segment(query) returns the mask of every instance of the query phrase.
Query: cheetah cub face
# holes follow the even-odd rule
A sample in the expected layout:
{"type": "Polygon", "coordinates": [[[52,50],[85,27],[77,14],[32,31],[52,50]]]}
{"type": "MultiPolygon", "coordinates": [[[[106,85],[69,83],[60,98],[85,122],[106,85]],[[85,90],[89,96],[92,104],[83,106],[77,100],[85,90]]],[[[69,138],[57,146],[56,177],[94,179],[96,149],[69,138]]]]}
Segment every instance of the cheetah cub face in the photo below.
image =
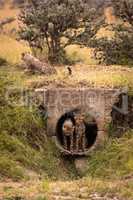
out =
{"type": "Polygon", "coordinates": [[[84,115],[81,115],[79,114],[74,117],[76,125],[79,125],[84,122],[84,117],[85,119],[84,115]]]}
{"type": "Polygon", "coordinates": [[[62,128],[64,135],[69,135],[73,133],[74,131],[74,126],[71,120],[66,120],[64,123],[62,128]]]}

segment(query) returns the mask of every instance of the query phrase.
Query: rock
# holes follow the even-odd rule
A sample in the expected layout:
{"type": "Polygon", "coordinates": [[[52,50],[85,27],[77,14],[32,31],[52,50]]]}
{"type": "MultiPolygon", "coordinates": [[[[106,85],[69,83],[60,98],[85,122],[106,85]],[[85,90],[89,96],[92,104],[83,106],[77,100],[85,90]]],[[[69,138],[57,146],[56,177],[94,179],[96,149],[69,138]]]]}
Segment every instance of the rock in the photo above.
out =
{"type": "Polygon", "coordinates": [[[55,195],[59,195],[61,192],[61,191],[59,187],[55,187],[57,188],[54,188],[52,192],[54,196],[55,195]]]}
{"type": "Polygon", "coordinates": [[[88,199],[89,197],[88,193],[86,192],[80,194],[80,198],[84,199],[88,199]]]}
{"type": "Polygon", "coordinates": [[[88,187],[84,187],[80,188],[80,193],[87,193],[88,191],[88,187]]]}
{"type": "Polygon", "coordinates": [[[83,176],[87,171],[88,169],[88,162],[87,158],[83,157],[81,158],[76,158],[74,162],[75,163],[75,167],[79,175],[83,176]]]}

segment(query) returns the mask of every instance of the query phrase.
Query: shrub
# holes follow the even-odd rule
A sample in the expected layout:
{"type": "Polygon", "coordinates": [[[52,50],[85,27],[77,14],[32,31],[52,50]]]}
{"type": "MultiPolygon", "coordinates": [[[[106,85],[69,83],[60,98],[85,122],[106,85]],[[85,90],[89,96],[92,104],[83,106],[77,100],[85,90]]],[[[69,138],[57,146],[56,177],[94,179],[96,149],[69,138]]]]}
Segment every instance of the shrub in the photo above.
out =
{"type": "Polygon", "coordinates": [[[4,58],[0,58],[0,66],[6,65],[7,63],[7,62],[4,58]]]}
{"type": "Polygon", "coordinates": [[[95,58],[100,61],[99,62],[100,64],[113,65],[111,64],[129,65],[133,65],[133,53],[132,55],[133,49],[133,33],[131,29],[132,28],[125,28],[122,26],[114,26],[116,27],[112,27],[112,31],[116,32],[114,37],[110,39],[106,37],[104,38],[97,38],[93,39],[90,45],[95,48],[95,58]]]}

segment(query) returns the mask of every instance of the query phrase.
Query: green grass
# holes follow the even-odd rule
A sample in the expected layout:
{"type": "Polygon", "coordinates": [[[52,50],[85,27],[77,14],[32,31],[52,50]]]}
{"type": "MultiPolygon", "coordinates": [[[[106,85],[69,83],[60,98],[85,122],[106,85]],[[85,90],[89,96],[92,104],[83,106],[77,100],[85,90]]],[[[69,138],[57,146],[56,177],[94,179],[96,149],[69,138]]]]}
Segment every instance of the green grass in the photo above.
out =
{"type": "MultiPolygon", "coordinates": [[[[77,194],[82,187],[87,187],[88,195],[92,193],[99,193],[102,195],[108,194],[114,196],[118,196],[125,200],[133,200],[133,184],[132,179],[133,173],[133,130],[127,133],[120,139],[112,138],[102,147],[96,151],[92,153],[88,159],[88,170],[84,177],[79,180],[73,180],[78,178],[73,163],[68,160],[64,161],[60,156],[61,156],[55,145],[52,141],[46,138],[45,123],[39,116],[36,107],[32,110],[24,106],[20,106],[17,102],[19,99],[19,92],[14,92],[11,96],[8,102],[5,98],[6,91],[10,88],[30,88],[32,89],[42,87],[46,84],[51,84],[62,87],[66,86],[79,87],[85,82],[85,86],[103,88],[113,88],[128,87],[129,93],[133,94],[133,71],[127,67],[117,66],[96,66],[97,62],[93,58],[93,49],[81,48],[76,45],[72,45],[66,48],[67,56],[71,62],[79,62],[83,63],[72,66],[73,76],[69,77],[67,72],[64,68],[64,66],[60,67],[57,66],[57,74],[50,76],[25,74],[21,66],[21,54],[26,51],[30,51],[29,47],[24,43],[17,42],[12,36],[0,34],[0,44],[2,48],[0,48],[0,182],[5,180],[18,181],[23,184],[17,186],[11,181],[11,186],[4,183],[3,190],[6,199],[11,200],[18,199],[18,197],[22,197],[22,199],[30,199],[29,195],[33,195],[35,200],[45,200],[49,199],[45,193],[52,193],[53,189],[58,186],[60,190],[68,195],[72,193],[77,194]]],[[[11,10],[6,6],[6,10],[0,11],[1,16],[5,17],[17,15],[19,10],[11,10]]],[[[114,34],[105,30],[100,30],[99,35],[102,36],[114,34]]],[[[7,33],[10,29],[18,26],[17,21],[6,28],[7,33]]]]}
{"type": "Polygon", "coordinates": [[[9,133],[5,132],[1,132],[0,135],[0,176],[5,179],[6,178],[10,178],[14,180],[20,180],[24,179],[26,180],[30,179],[30,174],[27,172],[32,172],[36,173],[36,177],[37,176],[41,175],[41,178],[50,178],[51,180],[55,180],[59,178],[62,179],[68,179],[71,175],[72,177],[72,173],[67,170],[60,159],[60,155],[54,144],[49,140],[45,141],[43,141],[43,145],[42,145],[40,150],[35,148],[34,145],[37,142],[33,140],[32,146],[22,138],[18,137],[15,135],[9,135],[9,133]],[[60,167],[62,164],[62,170],[60,167]]]}
{"type": "Polygon", "coordinates": [[[1,180],[3,177],[10,178],[15,181],[21,180],[27,178],[27,176],[26,176],[23,168],[14,161],[7,155],[2,154],[2,156],[0,153],[0,170],[1,180]]]}
{"type": "MultiPolygon", "coordinates": [[[[82,75],[78,69],[82,66],[75,66],[78,74],[73,77],[68,77],[63,70],[57,70],[57,74],[50,77],[35,75],[30,76],[23,73],[23,72],[18,66],[10,65],[1,67],[0,72],[0,122],[0,175],[2,180],[9,178],[15,181],[32,181],[31,186],[27,185],[27,188],[19,188],[4,192],[7,197],[13,198],[18,196],[27,197],[29,192],[40,194],[37,198],[45,198],[45,193],[52,192],[52,182],[56,180],[55,184],[59,186],[62,191],[69,193],[69,189],[75,190],[75,194],[82,186],[88,187],[88,194],[97,192],[103,195],[108,193],[114,195],[124,198],[126,200],[128,199],[133,200],[133,193],[132,191],[133,187],[132,182],[128,179],[123,185],[123,179],[128,176],[131,177],[133,169],[133,151],[132,147],[133,143],[133,131],[126,134],[121,139],[112,138],[106,143],[104,147],[91,154],[88,160],[88,170],[84,178],[76,181],[73,180],[78,178],[72,162],[61,160],[59,152],[51,140],[46,139],[45,123],[39,116],[36,108],[30,110],[26,107],[17,104],[19,93],[15,92],[9,97],[10,105],[4,97],[6,90],[13,87],[29,87],[28,83],[40,80],[42,85],[46,80],[61,83],[63,79],[66,84],[72,80],[72,84],[79,83],[79,81],[86,81],[95,83],[95,86],[99,87],[104,85],[110,87],[112,83],[116,86],[125,86],[125,84],[132,88],[132,72],[127,68],[123,68],[123,72],[120,67],[113,66],[109,69],[105,68],[106,70],[101,66],[99,71],[97,66],[88,69],[87,65],[82,68],[82,75]],[[37,182],[33,183],[32,179],[33,177],[32,173],[37,177],[37,181],[41,176],[41,184],[37,182]],[[89,78],[86,73],[85,69],[89,74],[89,78]],[[41,134],[41,139],[37,136],[41,134]]],[[[31,84],[30,88],[34,88],[32,84],[31,84]]]]}
{"type": "Polygon", "coordinates": [[[104,147],[95,152],[92,153],[90,158],[88,160],[88,167],[89,165],[88,171],[88,175],[90,175],[94,177],[107,178],[115,180],[116,179],[120,179],[123,177],[129,176],[131,175],[132,177],[133,167],[133,147],[132,149],[133,143],[133,130],[132,130],[127,133],[121,138],[117,139],[110,138],[110,140],[106,143],[104,147]]]}
{"type": "Polygon", "coordinates": [[[78,45],[71,45],[67,47],[66,48],[66,55],[69,61],[73,63],[81,62],[82,63],[89,65],[93,65],[97,64],[97,62],[94,58],[94,50],[90,48],[85,48],[87,47],[82,48],[78,45]]]}
{"type": "MultiPolygon", "coordinates": [[[[0,112],[0,150],[4,155],[4,159],[9,159],[19,168],[22,173],[22,179],[30,177],[27,173],[26,169],[30,170],[45,177],[50,177],[54,180],[59,179],[69,179],[69,177],[74,178],[76,175],[72,162],[65,163],[59,158],[60,154],[53,143],[46,140],[45,123],[40,117],[36,108],[34,107],[32,111],[26,107],[17,104],[19,97],[19,92],[13,92],[9,99],[9,103],[4,97],[6,91],[10,88],[17,87],[18,89],[22,87],[27,88],[31,88],[43,86],[47,81],[56,84],[62,83],[66,85],[71,84],[72,88],[75,84],[78,86],[80,82],[84,82],[95,87],[121,87],[126,85],[132,90],[133,86],[131,69],[125,68],[122,70],[120,66],[112,66],[108,69],[100,66],[86,67],[88,66],[74,66],[75,70],[75,76],[69,77],[64,73],[66,73],[64,69],[57,69],[57,74],[48,77],[37,75],[29,75],[24,73],[18,66],[12,65],[2,66],[0,70],[0,103],[1,107],[0,112]],[[60,170],[60,166],[62,166],[62,170],[60,170]],[[81,69],[81,72],[78,70],[81,69]]],[[[132,165],[132,149],[128,148],[128,143],[129,141],[126,137],[125,139],[113,140],[106,144],[105,148],[94,153],[91,158],[90,162],[88,164],[89,168],[88,173],[94,176],[107,177],[114,173],[114,177],[118,177],[123,176],[129,173],[133,170],[132,165]],[[118,161],[122,153],[123,157],[123,160],[118,161]],[[104,174],[100,171],[105,167],[104,174]],[[127,153],[128,155],[127,160],[124,160],[127,153]]],[[[16,179],[16,174],[10,175],[4,172],[4,176],[10,177],[16,179]]]]}
{"type": "Polygon", "coordinates": [[[8,97],[9,98],[5,98],[7,94],[8,89],[16,86],[17,82],[9,75],[8,71],[2,69],[0,72],[0,134],[0,176],[3,178],[10,178],[14,180],[26,179],[30,178],[29,171],[34,172],[38,176],[50,178],[54,180],[59,178],[66,179],[74,175],[73,173],[68,171],[67,167],[64,166],[62,161],[59,158],[60,154],[54,144],[51,140],[47,139],[46,134],[46,130],[45,126],[46,122],[41,118],[37,109],[34,105],[32,109],[31,109],[18,103],[20,93],[12,91],[8,97]],[[62,164],[62,169],[59,168],[62,164]]]}
{"type": "MultiPolygon", "coordinates": [[[[39,175],[40,173],[42,177],[54,179],[63,178],[64,174],[63,170],[60,170],[59,167],[61,163],[58,152],[54,146],[55,145],[50,142],[52,141],[44,141],[44,148],[41,150],[37,150],[24,141],[23,141],[19,139],[15,136],[9,136],[11,135],[5,133],[1,133],[0,136],[0,174],[3,178],[5,177],[13,179],[13,180],[28,179],[30,178],[28,172],[27,174],[27,170],[32,171],[39,175]]],[[[69,174],[67,177],[68,178],[69,174]]]]}

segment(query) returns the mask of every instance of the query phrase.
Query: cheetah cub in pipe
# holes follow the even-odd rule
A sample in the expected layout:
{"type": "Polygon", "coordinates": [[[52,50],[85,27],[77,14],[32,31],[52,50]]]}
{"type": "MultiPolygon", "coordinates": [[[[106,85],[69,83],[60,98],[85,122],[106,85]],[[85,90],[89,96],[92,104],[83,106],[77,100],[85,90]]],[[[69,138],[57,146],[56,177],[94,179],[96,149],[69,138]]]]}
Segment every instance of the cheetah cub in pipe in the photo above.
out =
{"type": "Polygon", "coordinates": [[[74,117],[75,121],[75,126],[76,142],[76,149],[77,153],[79,151],[85,151],[86,146],[86,142],[85,133],[86,129],[84,121],[84,117],[85,119],[84,115],[80,114],[76,114],[74,117]]]}
{"type": "Polygon", "coordinates": [[[74,132],[75,128],[73,122],[72,123],[71,119],[67,119],[67,121],[66,119],[63,125],[62,130],[63,134],[64,146],[66,150],[71,150],[69,151],[73,152],[74,138],[74,132]]]}

